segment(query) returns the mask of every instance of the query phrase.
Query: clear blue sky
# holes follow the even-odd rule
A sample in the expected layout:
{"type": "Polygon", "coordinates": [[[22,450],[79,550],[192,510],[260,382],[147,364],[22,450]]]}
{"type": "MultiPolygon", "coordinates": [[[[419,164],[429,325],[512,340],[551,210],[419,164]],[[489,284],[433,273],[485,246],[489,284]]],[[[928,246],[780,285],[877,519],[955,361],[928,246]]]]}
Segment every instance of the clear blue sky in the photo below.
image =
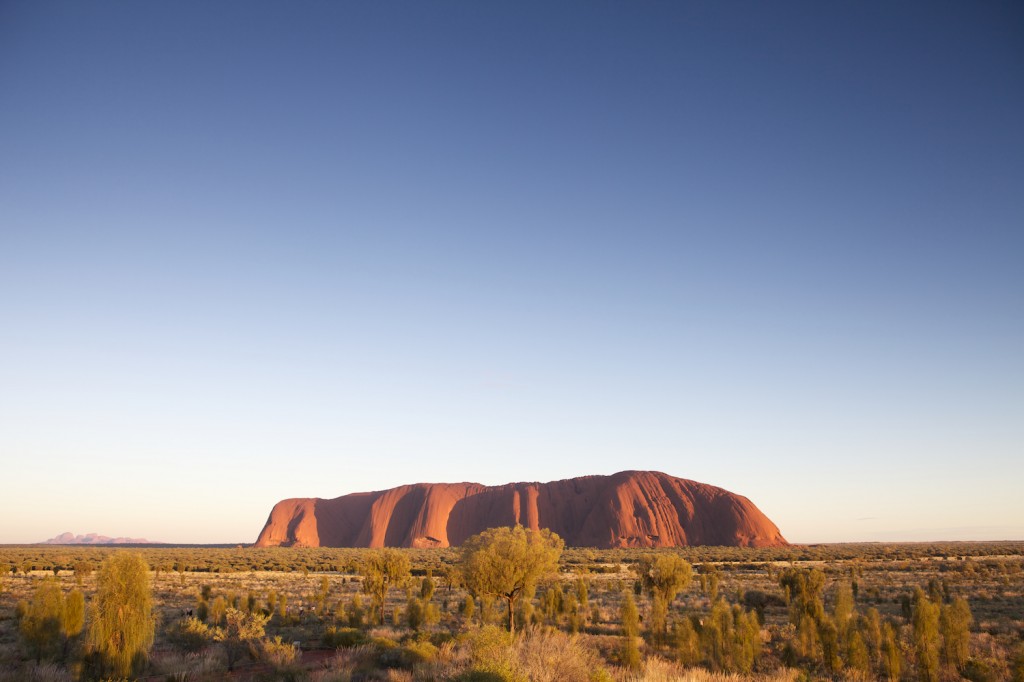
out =
{"type": "Polygon", "coordinates": [[[0,542],[35,542],[68,530],[184,542],[253,541],[277,499],[328,496],[419,481],[542,480],[650,468],[721,486],[752,498],[793,541],[1024,538],[1024,9],[1017,3],[639,3],[29,2],[0,5],[0,542]]]}

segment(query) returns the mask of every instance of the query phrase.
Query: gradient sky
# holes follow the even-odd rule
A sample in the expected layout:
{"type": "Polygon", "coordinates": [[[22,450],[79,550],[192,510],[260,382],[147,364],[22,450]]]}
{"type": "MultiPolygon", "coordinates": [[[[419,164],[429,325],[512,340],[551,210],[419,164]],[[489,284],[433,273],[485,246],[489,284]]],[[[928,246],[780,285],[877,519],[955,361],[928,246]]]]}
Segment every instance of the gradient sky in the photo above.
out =
{"type": "Polygon", "coordinates": [[[68,530],[181,542],[252,542],[279,498],[338,495],[420,481],[538,481],[652,468],[749,496],[792,541],[1024,539],[1024,11],[1020,3],[234,2],[24,2],[0,3],[0,542],[35,542],[68,530]]]}

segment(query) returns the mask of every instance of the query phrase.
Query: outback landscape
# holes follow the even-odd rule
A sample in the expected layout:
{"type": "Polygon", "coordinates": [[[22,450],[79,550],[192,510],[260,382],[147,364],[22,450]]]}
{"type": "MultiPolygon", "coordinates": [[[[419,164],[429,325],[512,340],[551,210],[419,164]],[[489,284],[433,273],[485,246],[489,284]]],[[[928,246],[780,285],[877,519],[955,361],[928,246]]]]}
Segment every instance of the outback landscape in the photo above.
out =
{"type": "Polygon", "coordinates": [[[659,1],[283,0],[0,0],[0,682],[1024,682],[1024,2],[659,1]]]}
{"type": "Polygon", "coordinates": [[[374,680],[563,681],[707,679],[992,681],[1024,678],[1024,542],[970,543],[791,545],[750,501],[718,488],[654,472],[629,473],[495,487],[472,484],[420,484],[328,500],[286,500],[276,505],[254,546],[220,547],[38,545],[0,548],[0,658],[7,680],[90,680],[97,679],[370,681],[374,680]]]}
{"type": "Polygon", "coordinates": [[[458,549],[412,549],[6,546],[0,549],[0,679],[53,681],[87,679],[205,680],[582,680],[1021,680],[1024,669],[1024,543],[852,544],[748,548],[710,546],[668,549],[564,549],[553,564],[537,574],[514,604],[515,636],[508,631],[507,604],[500,594],[465,574],[468,558],[458,549]],[[154,630],[119,675],[99,654],[89,632],[106,562],[123,554],[144,564],[154,630]],[[77,621],[67,624],[74,593],[85,597],[77,621]]]}

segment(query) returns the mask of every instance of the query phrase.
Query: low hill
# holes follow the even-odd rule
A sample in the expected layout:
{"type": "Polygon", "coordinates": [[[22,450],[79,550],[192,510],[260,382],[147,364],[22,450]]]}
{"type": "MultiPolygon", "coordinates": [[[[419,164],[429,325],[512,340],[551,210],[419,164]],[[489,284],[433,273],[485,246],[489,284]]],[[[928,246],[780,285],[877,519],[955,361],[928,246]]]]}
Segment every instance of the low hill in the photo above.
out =
{"type": "Polygon", "coordinates": [[[84,545],[134,544],[161,544],[141,538],[111,537],[102,535],[95,533],[89,533],[85,535],[76,535],[70,532],[64,532],[50,539],[43,541],[43,544],[84,545]]]}

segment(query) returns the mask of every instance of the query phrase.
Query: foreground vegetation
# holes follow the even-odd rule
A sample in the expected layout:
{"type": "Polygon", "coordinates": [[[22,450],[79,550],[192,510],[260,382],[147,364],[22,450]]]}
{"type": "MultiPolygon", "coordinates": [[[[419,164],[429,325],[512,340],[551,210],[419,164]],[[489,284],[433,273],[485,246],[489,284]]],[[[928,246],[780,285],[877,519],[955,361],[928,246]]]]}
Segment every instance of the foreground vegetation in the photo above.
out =
{"type": "Polygon", "coordinates": [[[756,549],[704,547],[654,551],[566,549],[555,536],[506,529],[488,531],[458,550],[357,550],[349,549],[0,546],[0,680],[152,679],[157,680],[417,680],[592,680],[759,679],[1024,680],[1024,543],[855,544],[756,549]]]}

